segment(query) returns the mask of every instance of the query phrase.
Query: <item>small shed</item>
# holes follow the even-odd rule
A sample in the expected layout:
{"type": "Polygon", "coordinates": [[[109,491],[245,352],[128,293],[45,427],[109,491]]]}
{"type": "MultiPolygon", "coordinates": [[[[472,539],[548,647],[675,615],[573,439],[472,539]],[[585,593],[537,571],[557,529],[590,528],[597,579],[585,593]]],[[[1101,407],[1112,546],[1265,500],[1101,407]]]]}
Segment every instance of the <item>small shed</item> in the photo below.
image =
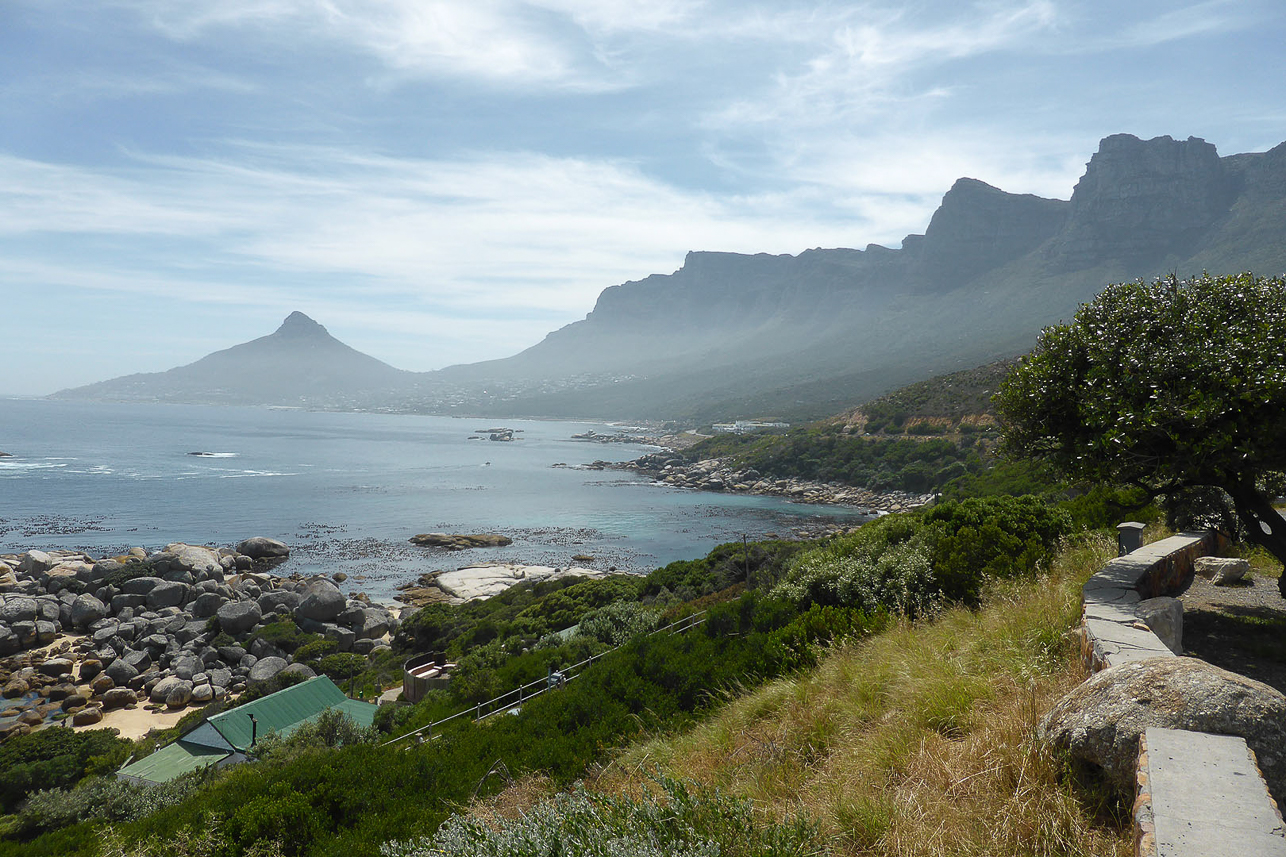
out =
{"type": "Polygon", "coordinates": [[[246,759],[246,752],[258,738],[274,733],[284,737],[328,710],[338,709],[364,728],[372,725],[378,706],[350,699],[324,674],[212,716],[171,744],[119,770],[116,776],[129,780],[153,784],[167,782],[185,773],[212,765],[234,764],[246,759]]]}

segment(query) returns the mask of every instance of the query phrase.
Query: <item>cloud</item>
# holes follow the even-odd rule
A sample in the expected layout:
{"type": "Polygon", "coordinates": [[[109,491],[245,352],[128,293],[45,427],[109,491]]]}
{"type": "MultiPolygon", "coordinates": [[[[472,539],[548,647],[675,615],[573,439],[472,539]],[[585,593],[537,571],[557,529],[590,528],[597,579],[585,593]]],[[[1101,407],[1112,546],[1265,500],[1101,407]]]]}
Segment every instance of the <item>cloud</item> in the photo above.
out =
{"type": "Polygon", "coordinates": [[[231,160],[135,156],[135,167],[105,171],[0,156],[0,243],[13,263],[4,277],[96,290],[200,302],[294,303],[304,296],[358,308],[372,301],[481,325],[524,318],[529,334],[538,339],[554,320],[569,321],[586,313],[605,286],[679,267],[685,249],[782,252],[855,243],[872,226],[826,209],[811,191],[728,196],[679,189],[650,177],[630,162],[502,152],[455,160],[424,160],[365,155],[323,148],[245,146],[231,160]]]}

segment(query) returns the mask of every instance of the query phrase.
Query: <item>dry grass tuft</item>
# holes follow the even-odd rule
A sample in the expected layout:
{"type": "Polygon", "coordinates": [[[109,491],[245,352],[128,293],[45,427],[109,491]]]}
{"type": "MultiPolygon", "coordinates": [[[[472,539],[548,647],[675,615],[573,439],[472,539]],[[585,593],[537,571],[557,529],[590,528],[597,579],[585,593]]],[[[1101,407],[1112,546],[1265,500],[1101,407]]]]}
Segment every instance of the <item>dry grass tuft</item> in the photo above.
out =
{"type": "Polygon", "coordinates": [[[512,782],[500,792],[488,798],[476,800],[469,805],[467,814],[485,824],[494,828],[500,827],[504,821],[512,821],[530,812],[532,808],[554,796],[558,792],[552,781],[545,774],[534,773],[527,774],[512,782]]]}
{"type": "Polygon", "coordinates": [[[1085,676],[1067,632],[1079,622],[1079,586],[1115,552],[1115,545],[1104,537],[1085,537],[1065,548],[1048,574],[1034,582],[997,584],[980,610],[952,609],[923,624],[901,622],[873,639],[835,646],[815,671],[775,682],[733,701],[712,718],[684,734],[653,739],[624,752],[594,783],[600,790],[636,792],[644,789],[657,768],[667,775],[719,787],[753,801],[757,812],[776,820],[801,815],[817,822],[832,854],[917,855],[1126,855],[1133,849],[1127,830],[1101,827],[1065,783],[1059,765],[1035,745],[1034,730],[1041,714],[1085,676]]]}

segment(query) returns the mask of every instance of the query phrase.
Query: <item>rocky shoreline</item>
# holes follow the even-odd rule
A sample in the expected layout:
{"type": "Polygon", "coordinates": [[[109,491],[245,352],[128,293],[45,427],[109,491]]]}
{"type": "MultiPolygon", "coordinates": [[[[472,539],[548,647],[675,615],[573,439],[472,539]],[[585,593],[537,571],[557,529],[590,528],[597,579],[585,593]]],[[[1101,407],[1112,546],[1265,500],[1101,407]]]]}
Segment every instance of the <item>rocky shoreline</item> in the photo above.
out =
{"type": "Polygon", "coordinates": [[[34,550],[0,556],[0,738],[66,719],[74,726],[93,726],[115,709],[178,710],[237,695],[251,686],[290,672],[311,678],[313,670],[256,633],[270,623],[289,617],[303,630],[333,641],[338,651],[368,655],[385,646],[398,621],[386,608],[372,604],[361,595],[348,598],[326,577],[278,576],[267,572],[290,553],[286,544],[256,537],[231,549],[174,543],[152,553],[138,547],[121,556],[96,559],[79,552],[34,550]]]}
{"type": "Polygon", "coordinates": [[[850,506],[873,515],[907,511],[931,503],[936,495],[896,491],[882,492],[835,483],[823,483],[793,478],[777,478],[762,475],[754,469],[736,469],[729,459],[713,458],[692,463],[676,456],[669,450],[642,456],[632,461],[617,463],[598,460],[586,466],[590,469],[633,471],[674,487],[721,492],[776,496],[796,503],[850,506]]]}

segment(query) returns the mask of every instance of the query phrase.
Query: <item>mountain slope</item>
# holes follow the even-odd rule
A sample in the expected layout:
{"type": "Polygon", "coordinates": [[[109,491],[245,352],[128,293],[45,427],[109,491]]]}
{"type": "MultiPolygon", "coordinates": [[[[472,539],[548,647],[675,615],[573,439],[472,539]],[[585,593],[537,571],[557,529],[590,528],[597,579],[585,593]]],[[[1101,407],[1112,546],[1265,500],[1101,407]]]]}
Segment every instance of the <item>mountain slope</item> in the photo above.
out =
{"type": "Polygon", "coordinates": [[[416,375],[393,367],[348,346],[331,336],[324,327],[301,312],[292,312],[274,333],[209,355],[193,363],[160,373],[137,374],[55,393],[55,398],[141,401],[188,402],[249,405],[256,404],[334,406],[353,405],[393,395],[407,387],[416,375]]]}
{"type": "Polygon", "coordinates": [[[541,343],[509,359],[444,370],[441,377],[457,380],[549,378],[593,371],[615,376],[606,383],[508,399],[495,410],[538,415],[608,414],[622,417],[669,416],[702,420],[788,413],[798,418],[818,417],[910,381],[1020,353],[1030,348],[1040,327],[1067,317],[1110,282],[1171,273],[1286,270],[1286,143],[1266,153],[1219,156],[1214,146],[1198,138],[1140,140],[1129,135],[1105,137],[1068,201],[1010,194],[973,179],[960,179],[945,196],[924,235],[908,235],[901,248],[810,250],[795,256],[690,253],[679,271],[607,288],[587,318],[552,333],[541,343]]]}

